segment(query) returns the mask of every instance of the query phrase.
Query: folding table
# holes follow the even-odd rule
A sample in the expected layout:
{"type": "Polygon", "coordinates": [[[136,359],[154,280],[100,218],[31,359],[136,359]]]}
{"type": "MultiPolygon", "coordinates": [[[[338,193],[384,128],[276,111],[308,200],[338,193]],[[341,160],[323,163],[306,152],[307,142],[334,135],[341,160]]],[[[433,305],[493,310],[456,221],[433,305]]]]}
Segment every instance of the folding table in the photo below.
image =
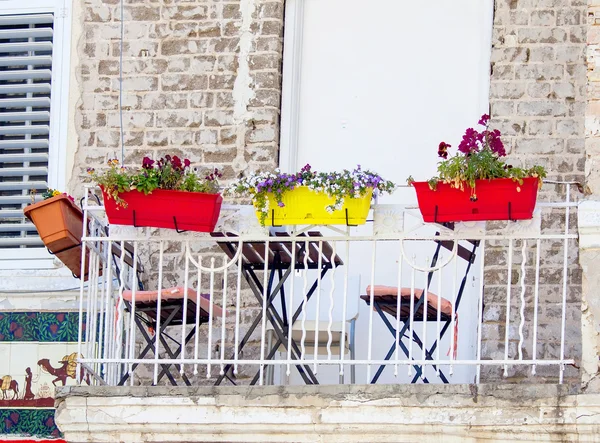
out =
{"type": "MultiPolygon", "coordinates": [[[[411,316],[410,307],[412,297],[413,309],[412,320],[419,322],[427,321],[437,322],[438,316],[438,296],[429,291],[426,298],[423,289],[414,289],[391,287],[373,288],[373,307],[395,339],[384,359],[389,361],[395,351],[396,345],[396,330],[387,317],[388,315],[394,319],[398,317],[402,325],[398,334],[399,340],[398,345],[405,355],[409,357],[409,350],[402,341],[410,325],[411,316]],[[398,312],[398,304],[400,304],[400,312],[398,312]],[[400,303],[397,302],[400,296],[400,303]],[[425,307],[425,298],[427,303],[425,307]]],[[[465,260],[467,264],[465,272],[461,282],[454,306],[449,301],[442,298],[440,302],[441,309],[439,315],[443,325],[440,331],[440,339],[445,335],[452,322],[452,318],[456,316],[459,305],[462,298],[468,275],[475,259],[479,241],[467,240],[471,249],[460,244],[457,245],[457,256],[465,260]]],[[[436,265],[441,247],[454,250],[454,241],[436,241],[437,245],[431,264],[432,268],[436,265]]],[[[424,383],[429,383],[428,377],[423,376],[423,367],[415,364],[416,373],[411,382],[415,383],[421,377],[424,383]]],[[[414,341],[421,350],[427,346],[413,329],[411,337],[407,337],[414,341]]],[[[431,347],[425,350],[426,360],[433,360],[433,353],[439,344],[436,338],[431,347]]],[[[378,369],[370,383],[376,383],[387,365],[383,364],[378,369]]],[[[360,297],[370,306],[371,300],[370,287],[366,289],[367,294],[360,297]]],[[[450,383],[444,373],[440,369],[439,376],[444,383],[450,383]]],[[[430,284],[434,272],[428,272],[428,284],[430,284]]],[[[436,369],[436,365],[431,365],[436,369]]]]}
{"type": "MultiPolygon", "coordinates": [[[[299,270],[318,270],[318,276],[310,287],[292,316],[291,323],[295,322],[301,314],[305,304],[316,291],[319,279],[323,279],[328,270],[344,264],[337,254],[333,255],[333,247],[327,241],[319,241],[320,233],[314,232],[298,235],[294,241],[286,232],[276,232],[278,239],[268,241],[268,252],[264,242],[242,242],[242,268],[241,272],[261,306],[263,305],[263,296],[264,288],[261,280],[255,273],[265,271],[265,256],[267,258],[268,281],[266,291],[267,298],[266,302],[267,310],[265,314],[268,322],[272,325],[276,338],[275,342],[267,354],[266,359],[272,359],[281,345],[288,351],[289,318],[288,319],[284,285],[294,269],[299,270]],[[280,296],[281,310],[280,315],[274,304],[278,295],[280,296]],[[275,284],[275,276],[279,280],[275,284]]],[[[239,248],[239,238],[235,234],[219,233],[211,233],[214,238],[226,238],[230,241],[218,241],[219,246],[232,260],[239,248]]],[[[316,377],[308,364],[299,364],[295,366],[306,384],[318,384],[316,377]]],[[[262,322],[262,312],[254,320],[247,332],[238,345],[237,353],[241,352],[255,329],[262,322]]],[[[297,343],[291,340],[291,354],[293,359],[300,359],[301,352],[297,343]]],[[[214,384],[219,385],[226,375],[221,375],[214,384]]],[[[260,376],[258,372],[250,383],[255,384],[260,376]]],[[[228,373],[232,365],[228,364],[224,369],[224,374],[228,373]]]]}

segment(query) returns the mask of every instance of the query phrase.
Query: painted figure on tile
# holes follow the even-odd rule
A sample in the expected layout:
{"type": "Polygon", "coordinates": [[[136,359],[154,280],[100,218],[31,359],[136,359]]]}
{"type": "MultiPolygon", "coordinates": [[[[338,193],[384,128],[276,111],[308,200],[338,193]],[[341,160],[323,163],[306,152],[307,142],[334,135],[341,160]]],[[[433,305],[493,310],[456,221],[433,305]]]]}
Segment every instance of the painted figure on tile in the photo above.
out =
{"type": "MultiPolygon", "coordinates": [[[[62,382],[63,387],[66,383],[67,378],[71,378],[75,379],[76,375],[77,357],[77,353],[75,352],[64,357],[58,362],[63,365],[55,368],[51,365],[49,359],[42,359],[38,361],[38,365],[46,372],[56,377],[52,382],[55,387],[57,381],[62,382]]],[[[81,382],[83,379],[83,371],[78,381],[81,382]]],[[[89,376],[88,374],[85,381],[89,384],[89,376]]]]}
{"type": "Polygon", "coordinates": [[[28,367],[26,368],[25,387],[24,400],[32,400],[36,397],[35,396],[31,389],[32,387],[32,381],[33,377],[32,374],[31,369],[32,368],[28,367]]]}
{"type": "Polygon", "coordinates": [[[7,375],[2,377],[2,381],[0,389],[2,390],[2,400],[8,400],[9,391],[13,391],[13,395],[12,399],[14,400],[18,398],[19,391],[18,390],[18,384],[16,380],[13,380],[11,376],[7,375]]]}

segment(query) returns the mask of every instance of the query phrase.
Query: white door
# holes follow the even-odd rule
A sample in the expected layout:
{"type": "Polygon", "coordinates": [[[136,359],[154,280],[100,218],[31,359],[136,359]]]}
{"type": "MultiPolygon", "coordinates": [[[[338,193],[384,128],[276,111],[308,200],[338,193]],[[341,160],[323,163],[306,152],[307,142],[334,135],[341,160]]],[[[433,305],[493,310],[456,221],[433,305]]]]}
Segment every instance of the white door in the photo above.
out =
{"type": "MultiPolygon", "coordinates": [[[[417,180],[424,180],[434,175],[437,161],[437,147],[442,140],[456,148],[466,128],[475,126],[481,115],[488,112],[488,102],[493,0],[432,0],[424,3],[404,0],[287,0],[285,38],[281,152],[280,165],[283,170],[294,171],[309,163],[317,170],[352,168],[359,164],[403,185],[410,174],[417,180]]],[[[411,203],[415,201],[412,188],[404,188],[379,203],[411,203]]],[[[474,330],[476,318],[461,318],[461,329],[474,330]]],[[[368,327],[368,308],[361,306],[359,327],[368,327]]],[[[467,346],[460,358],[474,358],[474,342],[467,346]]],[[[473,382],[471,371],[453,381],[473,382]]],[[[389,333],[378,325],[377,335],[389,333]]],[[[352,260],[369,260],[360,256],[356,253],[352,260]]],[[[468,287],[473,287],[477,283],[470,278],[468,287]]],[[[368,273],[360,278],[369,282],[368,273]]],[[[369,269],[369,262],[365,262],[364,269],[369,269]]]]}

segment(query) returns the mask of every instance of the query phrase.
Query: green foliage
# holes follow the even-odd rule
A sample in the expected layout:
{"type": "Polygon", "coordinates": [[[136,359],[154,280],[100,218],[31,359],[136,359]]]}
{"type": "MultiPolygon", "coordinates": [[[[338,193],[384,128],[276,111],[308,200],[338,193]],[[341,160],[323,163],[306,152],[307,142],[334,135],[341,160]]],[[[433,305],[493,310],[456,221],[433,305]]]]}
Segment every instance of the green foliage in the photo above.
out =
{"type": "Polygon", "coordinates": [[[438,165],[438,175],[428,181],[430,188],[435,190],[438,183],[447,183],[455,188],[464,189],[465,182],[471,189],[475,190],[475,181],[480,180],[500,178],[509,178],[522,183],[522,179],[528,177],[537,177],[541,179],[547,176],[544,168],[540,166],[534,166],[530,168],[524,168],[514,167],[505,163],[487,147],[480,151],[471,153],[467,155],[459,154],[442,161],[438,165]]]}
{"type": "Polygon", "coordinates": [[[329,213],[342,208],[345,198],[359,198],[365,195],[369,189],[373,189],[375,193],[392,193],[396,186],[393,182],[384,180],[377,174],[367,170],[362,170],[360,166],[352,171],[346,170],[339,172],[320,172],[312,171],[310,165],[306,165],[301,171],[295,174],[282,173],[278,170],[260,173],[247,177],[240,178],[225,189],[224,195],[252,198],[254,205],[261,214],[261,224],[264,225],[269,207],[268,195],[273,194],[279,207],[284,207],[283,195],[299,186],[305,186],[317,192],[323,192],[336,200],[325,208],[329,213]]]}
{"type": "Polygon", "coordinates": [[[205,193],[219,193],[218,179],[222,176],[218,169],[198,172],[191,170],[189,159],[180,160],[177,156],[167,155],[156,162],[144,156],[142,167],[138,169],[121,168],[117,159],[108,160],[108,168],[98,173],[92,168],[88,168],[88,173],[95,182],[102,187],[109,198],[113,198],[119,206],[127,207],[127,203],[119,196],[122,193],[134,190],[148,194],[157,189],[174,190],[205,193]]]}
{"type": "MultiPolygon", "coordinates": [[[[428,180],[429,187],[434,191],[439,183],[449,184],[453,188],[464,190],[465,184],[471,189],[472,198],[476,198],[475,190],[476,180],[488,180],[502,178],[509,178],[522,184],[523,179],[529,177],[539,178],[541,187],[542,179],[546,177],[546,170],[541,166],[534,166],[530,168],[520,168],[507,164],[501,159],[506,153],[499,129],[493,130],[488,129],[490,115],[484,114],[479,121],[479,125],[484,126],[484,130],[480,132],[472,128],[467,128],[458,148],[459,152],[449,158],[448,149],[452,146],[442,141],[438,147],[438,156],[443,159],[437,164],[438,175],[428,180]]],[[[407,181],[411,184],[414,180],[410,176],[407,181]]]]}

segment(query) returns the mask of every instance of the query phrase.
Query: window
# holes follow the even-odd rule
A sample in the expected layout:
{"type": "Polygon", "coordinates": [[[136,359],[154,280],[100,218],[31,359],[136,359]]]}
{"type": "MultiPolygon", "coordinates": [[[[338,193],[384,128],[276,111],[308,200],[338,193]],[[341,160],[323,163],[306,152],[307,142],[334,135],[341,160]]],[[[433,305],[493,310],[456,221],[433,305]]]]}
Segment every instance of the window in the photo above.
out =
{"type": "Polygon", "coordinates": [[[43,265],[39,259],[49,258],[33,225],[23,217],[22,209],[34,199],[38,202],[47,187],[63,189],[65,185],[64,168],[65,149],[67,85],[69,75],[68,66],[69,43],[64,0],[39,0],[28,2],[25,10],[14,1],[0,0],[0,269],[9,260],[14,263],[10,267],[15,267],[14,260],[34,260],[37,264],[33,266],[18,265],[25,268],[43,265]]]}

